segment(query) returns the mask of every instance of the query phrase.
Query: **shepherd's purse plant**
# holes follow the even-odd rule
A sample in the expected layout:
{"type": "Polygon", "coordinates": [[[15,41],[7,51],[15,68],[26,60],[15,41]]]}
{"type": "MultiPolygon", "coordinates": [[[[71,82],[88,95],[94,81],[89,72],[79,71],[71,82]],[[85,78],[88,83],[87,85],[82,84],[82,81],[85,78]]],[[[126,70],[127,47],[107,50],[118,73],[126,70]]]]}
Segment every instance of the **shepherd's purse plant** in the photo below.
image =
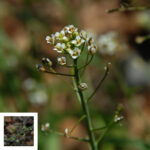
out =
{"type": "Polygon", "coordinates": [[[64,132],[65,133],[58,132],[50,128],[50,124],[48,123],[42,125],[42,131],[52,132],[64,137],[89,143],[91,150],[98,150],[100,144],[105,135],[110,128],[111,126],[120,121],[123,117],[119,115],[119,110],[115,113],[114,117],[108,126],[95,128],[93,126],[92,120],[89,109],[88,104],[100,87],[107,76],[109,72],[109,63],[104,67],[105,71],[105,72],[102,78],[98,83],[95,89],[90,95],[88,98],[85,98],[84,91],[88,89],[88,85],[84,82],[82,80],[82,76],[86,68],[91,62],[95,54],[96,54],[97,48],[96,44],[94,43],[94,39],[88,35],[86,31],[82,30],[81,31],[73,25],[68,25],[63,28],[60,32],[56,32],[55,34],[51,34],[50,36],[46,36],[46,39],[47,43],[53,45],[53,50],[57,52],[59,56],[57,59],[58,64],[63,67],[66,67],[70,69],[70,73],[69,74],[65,73],[61,73],[57,72],[54,70],[52,61],[48,58],[42,58],[42,63],[44,64],[39,64],[37,65],[37,69],[42,72],[54,74],[53,75],[67,76],[72,78],[74,90],[81,105],[83,112],[83,114],[75,124],[69,132],[67,128],[66,128],[64,132]],[[84,120],[86,125],[86,129],[88,134],[88,138],[80,137],[75,137],[71,135],[73,131],[82,120],[84,120]],[[82,65],[79,60],[82,54],[82,53],[87,54],[86,59],[84,64],[82,65]],[[102,134],[96,138],[95,133],[98,130],[104,130],[103,134],[102,134]]]}

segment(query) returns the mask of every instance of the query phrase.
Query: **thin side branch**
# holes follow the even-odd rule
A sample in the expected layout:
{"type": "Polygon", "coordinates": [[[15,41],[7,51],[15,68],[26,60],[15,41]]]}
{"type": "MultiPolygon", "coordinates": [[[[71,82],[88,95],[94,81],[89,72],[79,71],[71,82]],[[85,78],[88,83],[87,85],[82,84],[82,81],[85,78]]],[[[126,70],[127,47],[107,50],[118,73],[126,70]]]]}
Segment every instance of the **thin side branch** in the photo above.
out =
{"type": "Polygon", "coordinates": [[[120,119],[115,121],[114,118],[115,120],[115,115],[113,119],[108,125],[108,127],[107,125],[103,133],[98,137],[97,142],[98,148],[101,142],[104,138],[105,136],[114,125],[120,123],[118,122],[122,121],[123,117],[119,118],[120,119]]]}
{"type": "Polygon", "coordinates": [[[51,132],[57,135],[65,137],[69,139],[77,140],[78,141],[89,142],[89,139],[80,137],[71,136],[65,135],[65,133],[60,132],[50,129],[49,132],[51,132]]]}
{"type": "Polygon", "coordinates": [[[98,146],[103,139],[106,134],[115,123],[113,120],[108,126],[103,133],[104,134],[101,134],[97,140],[97,141],[98,146]]]}
{"type": "Polygon", "coordinates": [[[75,123],[71,130],[69,134],[71,137],[71,135],[74,130],[79,124],[82,120],[86,118],[86,115],[82,115],[84,116],[81,116],[79,120],[75,123]]]}
{"type": "MultiPolygon", "coordinates": [[[[77,69],[79,70],[85,68],[90,64],[93,58],[93,54],[88,62],[87,60],[86,62],[87,63],[83,66],[79,68],[77,69]]],[[[87,59],[88,61],[88,56],[87,59]]]]}
{"type": "Polygon", "coordinates": [[[90,129],[93,131],[97,131],[102,130],[107,128],[107,126],[102,127],[90,129]]]}
{"type": "Polygon", "coordinates": [[[104,78],[102,78],[93,92],[89,97],[87,100],[88,103],[96,93],[101,86],[104,81],[106,78],[109,72],[109,68],[107,64],[105,73],[103,77],[104,78]]]}
{"type": "Polygon", "coordinates": [[[125,7],[112,9],[105,11],[108,13],[120,12],[133,11],[143,11],[149,9],[150,9],[150,6],[140,6],[138,7],[125,7]]]}
{"type": "Polygon", "coordinates": [[[43,71],[43,72],[52,74],[56,75],[67,76],[71,76],[72,77],[76,75],[74,75],[61,73],[53,72],[46,70],[43,71]]]}

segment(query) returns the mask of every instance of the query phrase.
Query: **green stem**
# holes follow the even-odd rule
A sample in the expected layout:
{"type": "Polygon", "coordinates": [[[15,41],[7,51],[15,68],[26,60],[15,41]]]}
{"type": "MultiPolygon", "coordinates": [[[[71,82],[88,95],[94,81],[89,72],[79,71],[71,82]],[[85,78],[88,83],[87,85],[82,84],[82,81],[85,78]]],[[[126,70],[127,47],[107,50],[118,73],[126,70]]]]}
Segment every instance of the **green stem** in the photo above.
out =
{"type": "Polygon", "coordinates": [[[92,131],[97,131],[102,130],[107,128],[107,126],[103,126],[105,127],[93,128],[92,131]]]}
{"type": "Polygon", "coordinates": [[[109,72],[109,69],[107,65],[105,73],[103,77],[100,81],[97,86],[93,92],[89,97],[87,100],[87,102],[89,102],[98,90],[99,89],[106,78],[109,72]]]}
{"type": "Polygon", "coordinates": [[[79,99],[81,103],[83,111],[86,116],[86,123],[89,137],[91,148],[93,150],[98,150],[94,134],[91,129],[92,129],[92,124],[90,115],[89,110],[87,103],[84,98],[84,96],[82,92],[78,87],[80,83],[80,76],[78,71],[79,71],[77,67],[77,60],[74,60],[74,67],[75,65],[74,69],[74,73],[75,75],[74,79],[75,83],[74,83],[76,86],[77,90],[76,92],[79,99]]]}

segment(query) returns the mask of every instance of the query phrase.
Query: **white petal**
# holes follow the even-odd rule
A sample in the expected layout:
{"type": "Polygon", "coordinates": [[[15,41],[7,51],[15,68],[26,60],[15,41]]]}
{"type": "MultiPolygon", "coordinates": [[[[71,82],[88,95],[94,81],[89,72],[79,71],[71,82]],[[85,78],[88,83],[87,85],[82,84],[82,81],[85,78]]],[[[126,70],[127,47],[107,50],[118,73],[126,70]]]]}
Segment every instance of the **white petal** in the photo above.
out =
{"type": "Polygon", "coordinates": [[[78,41],[74,40],[70,43],[75,44],[77,44],[77,42],[78,41]]]}
{"type": "Polygon", "coordinates": [[[64,50],[66,47],[66,46],[63,42],[62,45],[61,45],[64,50]]]}
{"type": "Polygon", "coordinates": [[[45,40],[46,39],[47,42],[51,37],[50,36],[46,36],[45,40]]]}

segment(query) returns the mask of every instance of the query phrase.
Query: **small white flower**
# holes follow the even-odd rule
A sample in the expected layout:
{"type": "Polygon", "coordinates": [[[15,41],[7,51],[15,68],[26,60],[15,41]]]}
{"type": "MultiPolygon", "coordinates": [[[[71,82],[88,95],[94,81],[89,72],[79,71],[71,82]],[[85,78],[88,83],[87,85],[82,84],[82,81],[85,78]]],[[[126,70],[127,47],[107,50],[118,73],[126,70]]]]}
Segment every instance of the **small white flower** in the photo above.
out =
{"type": "Polygon", "coordinates": [[[125,118],[122,116],[115,115],[114,122],[118,122],[122,120],[123,119],[125,118]]]}
{"type": "Polygon", "coordinates": [[[87,32],[83,30],[81,30],[80,35],[85,41],[87,38],[87,32]]]}
{"type": "Polygon", "coordinates": [[[62,38],[63,41],[67,42],[69,40],[68,37],[64,36],[62,38]]]}
{"type": "Polygon", "coordinates": [[[91,44],[93,45],[88,46],[88,50],[91,55],[92,53],[92,55],[96,53],[97,49],[96,45],[95,45],[91,44]]]}
{"type": "Polygon", "coordinates": [[[79,36],[78,35],[74,41],[73,39],[71,43],[75,45],[75,46],[79,46],[86,41],[79,36]]]}
{"type": "Polygon", "coordinates": [[[66,57],[58,57],[57,60],[60,65],[65,65],[66,63],[66,57]]]}
{"type": "Polygon", "coordinates": [[[66,128],[65,131],[65,135],[69,134],[68,133],[68,128],[66,128]]]}
{"type": "Polygon", "coordinates": [[[50,129],[50,123],[46,123],[42,125],[41,128],[42,131],[46,131],[50,129]]]}
{"type": "Polygon", "coordinates": [[[60,34],[59,32],[56,32],[55,35],[56,38],[59,38],[60,34]]]}
{"type": "Polygon", "coordinates": [[[46,36],[46,38],[45,38],[47,42],[48,44],[51,37],[50,36],[46,36]]]}
{"type": "Polygon", "coordinates": [[[87,44],[88,46],[93,44],[94,43],[94,39],[92,37],[88,37],[87,40],[87,44]]]}
{"type": "Polygon", "coordinates": [[[68,39],[65,35],[65,31],[63,29],[61,32],[57,32],[55,33],[55,37],[57,40],[64,41],[68,41],[68,39]]]}
{"type": "Polygon", "coordinates": [[[63,53],[65,48],[66,48],[65,44],[63,43],[57,43],[54,48],[54,50],[58,52],[59,53],[63,53]]]}
{"type": "Polygon", "coordinates": [[[73,26],[75,25],[69,25],[65,27],[64,26],[64,31],[67,33],[72,34],[72,33],[77,31],[78,29],[73,26]]]}
{"type": "Polygon", "coordinates": [[[61,29],[60,34],[65,35],[65,31],[63,29],[62,31],[61,29]]]}
{"type": "Polygon", "coordinates": [[[55,37],[53,33],[51,36],[46,36],[46,38],[45,38],[48,44],[54,44],[55,42],[55,37]]]}
{"type": "Polygon", "coordinates": [[[76,46],[74,50],[70,50],[69,52],[71,56],[73,59],[76,59],[80,56],[81,50],[78,48],[76,46]]]}

